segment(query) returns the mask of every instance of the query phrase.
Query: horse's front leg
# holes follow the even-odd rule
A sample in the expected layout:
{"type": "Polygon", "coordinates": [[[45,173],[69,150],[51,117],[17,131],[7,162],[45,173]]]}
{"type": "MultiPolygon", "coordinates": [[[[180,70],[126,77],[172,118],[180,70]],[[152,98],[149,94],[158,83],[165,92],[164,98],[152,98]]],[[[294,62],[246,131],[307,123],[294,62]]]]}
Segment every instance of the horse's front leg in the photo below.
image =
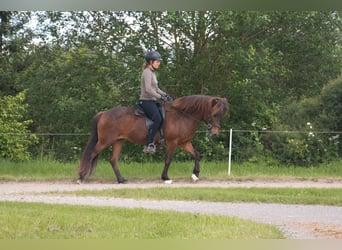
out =
{"type": "Polygon", "coordinates": [[[180,146],[187,152],[190,153],[192,157],[194,160],[195,165],[193,171],[193,173],[191,177],[194,182],[196,182],[199,180],[200,166],[199,161],[200,163],[200,157],[199,153],[195,150],[191,142],[189,142],[180,146]]]}
{"type": "Polygon", "coordinates": [[[110,160],[113,170],[117,179],[118,183],[125,183],[128,181],[120,173],[118,164],[119,158],[124,141],[118,141],[112,145],[112,152],[110,160]]]}
{"type": "Polygon", "coordinates": [[[174,149],[175,149],[175,146],[172,146],[168,145],[167,147],[166,154],[165,163],[163,171],[161,177],[161,179],[165,181],[165,183],[172,183],[172,180],[168,177],[168,173],[169,167],[171,163],[172,158],[174,149]]]}

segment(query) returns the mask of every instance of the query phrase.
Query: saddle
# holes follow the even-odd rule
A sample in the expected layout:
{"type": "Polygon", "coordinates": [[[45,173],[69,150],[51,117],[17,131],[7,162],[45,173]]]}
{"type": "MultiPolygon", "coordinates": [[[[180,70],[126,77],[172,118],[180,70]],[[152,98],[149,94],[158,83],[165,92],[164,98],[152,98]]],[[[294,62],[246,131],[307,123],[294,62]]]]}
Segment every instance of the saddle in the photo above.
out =
{"type": "MultiPolygon", "coordinates": [[[[153,121],[146,116],[143,110],[137,101],[136,106],[136,108],[134,112],[136,116],[144,116],[145,118],[145,123],[148,130],[152,126],[153,122],[153,121]]],[[[158,103],[158,108],[160,112],[162,115],[163,120],[165,121],[165,111],[164,106],[158,103]]],[[[163,125],[162,128],[160,130],[160,143],[161,145],[164,144],[164,136],[163,125]]]]}

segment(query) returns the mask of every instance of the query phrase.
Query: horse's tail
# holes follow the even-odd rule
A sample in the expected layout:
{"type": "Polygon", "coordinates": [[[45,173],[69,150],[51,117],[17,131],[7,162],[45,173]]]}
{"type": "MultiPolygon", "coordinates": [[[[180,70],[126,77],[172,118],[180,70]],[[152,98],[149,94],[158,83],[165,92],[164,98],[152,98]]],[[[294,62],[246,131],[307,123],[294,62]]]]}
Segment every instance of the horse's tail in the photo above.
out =
{"type": "Polygon", "coordinates": [[[92,154],[98,141],[98,135],[97,128],[98,122],[101,116],[102,116],[102,112],[100,112],[93,118],[92,125],[91,134],[89,138],[88,142],[85,148],[82,156],[80,165],[79,170],[79,180],[81,183],[84,179],[84,178],[91,175],[95,167],[96,167],[98,155],[92,157],[92,154]]]}

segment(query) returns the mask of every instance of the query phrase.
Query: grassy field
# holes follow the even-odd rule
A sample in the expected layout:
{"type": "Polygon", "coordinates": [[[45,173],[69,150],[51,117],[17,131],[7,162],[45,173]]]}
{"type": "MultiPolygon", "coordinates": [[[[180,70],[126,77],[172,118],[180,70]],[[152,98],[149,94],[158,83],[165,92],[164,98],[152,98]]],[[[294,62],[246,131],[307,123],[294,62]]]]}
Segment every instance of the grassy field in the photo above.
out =
{"type": "MultiPolygon", "coordinates": [[[[261,239],[280,239],[284,237],[278,229],[272,226],[223,216],[209,216],[205,215],[155,211],[140,209],[101,208],[96,207],[21,203],[0,202],[0,239],[261,239]]],[[[82,191],[76,195],[88,195],[153,199],[196,200],[242,202],[260,202],[296,204],[320,204],[342,206],[341,189],[290,189],[234,188],[194,188],[120,189],[101,191],[82,191]]],[[[320,179],[342,179],[342,162],[335,162],[309,168],[303,168],[291,166],[281,166],[272,162],[249,162],[242,164],[232,163],[231,176],[227,176],[227,162],[212,163],[206,162],[201,162],[201,179],[209,181],[222,180],[239,180],[296,178],[313,180],[320,179]]],[[[78,162],[74,163],[64,163],[52,161],[43,161],[15,162],[0,160],[0,181],[73,181],[77,179],[78,162]]],[[[123,175],[130,180],[147,181],[159,181],[163,163],[121,163],[120,169],[123,175]]],[[[169,175],[172,179],[189,181],[194,163],[190,162],[173,162],[170,168],[169,175]]],[[[100,161],[95,173],[90,180],[102,182],[115,182],[111,167],[107,161],[100,161]]]]}
{"type": "Polygon", "coordinates": [[[72,194],[82,196],[95,196],[114,197],[161,200],[191,200],[217,202],[245,202],[268,203],[294,204],[315,205],[327,205],[342,206],[342,188],[321,188],[323,189],[315,188],[198,188],[194,187],[188,188],[159,188],[129,189],[123,189],[91,190],[86,190],[71,192],[62,192],[62,194],[72,194]]]}
{"type": "Polygon", "coordinates": [[[68,205],[56,205],[4,202],[0,202],[0,239],[197,239],[282,239],[283,235],[279,230],[272,226],[239,219],[222,216],[210,216],[197,214],[170,212],[155,211],[143,209],[127,209],[104,207],[72,206],[68,205]]]}
{"type": "MultiPolygon", "coordinates": [[[[258,179],[293,178],[308,179],[312,180],[325,178],[332,179],[342,179],[342,161],[339,161],[323,164],[319,166],[309,167],[281,166],[275,162],[265,160],[260,162],[248,162],[241,164],[232,162],[231,177],[227,173],[227,162],[201,162],[201,168],[200,179],[205,180],[258,179]]],[[[0,160],[0,180],[30,181],[69,180],[77,179],[77,171],[79,162],[71,163],[64,163],[53,161],[42,161],[12,162],[4,160],[0,160]]],[[[130,180],[141,180],[146,181],[159,180],[163,167],[163,163],[127,163],[121,162],[120,169],[124,177],[130,180]]],[[[178,180],[189,180],[193,167],[193,162],[172,162],[169,172],[170,179],[178,180]]],[[[106,161],[100,161],[91,180],[97,180],[106,181],[115,180],[111,165],[106,161]]]]}

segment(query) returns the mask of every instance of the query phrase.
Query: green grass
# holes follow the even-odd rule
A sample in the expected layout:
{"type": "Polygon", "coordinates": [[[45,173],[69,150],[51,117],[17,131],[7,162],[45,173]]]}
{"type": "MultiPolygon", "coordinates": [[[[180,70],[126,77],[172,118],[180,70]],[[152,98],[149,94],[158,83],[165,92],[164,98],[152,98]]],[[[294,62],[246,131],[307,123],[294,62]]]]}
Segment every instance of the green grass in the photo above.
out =
{"type": "MultiPolygon", "coordinates": [[[[155,211],[142,209],[126,209],[103,207],[97,207],[0,202],[0,239],[257,239],[261,238],[272,239],[283,238],[283,234],[273,226],[256,223],[235,218],[184,213],[155,211]]],[[[341,206],[341,189],[290,189],[244,188],[166,188],[136,189],[116,189],[100,191],[78,193],[78,195],[89,195],[119,197],[127,197],[145,199],[202,200],[211,201],[288,203],[289,204],[320,204],[341,206]]],[[[201,162],[201,179],[209,181],[222,180],[226,181],[237,180],[297,178],[314,180],[319,179],[342,179],[342,161],[340,161],[309,168],[282,166],[273,162],[250,162],[239,164],[233,162],[231,176],[227,176],[227,162],[201,162]]],[[[5,181],[74,181],[77,177],[78,162],[72,163],[63,163],[52,161],[41,161],[15,162],[0,160],[0,180],[5,181]]],[[[131,163],[127,164],[123,162],[120,166],[123,176],[132,181],[159,181],[164,163],[131,163]]],[[[170,177],[175,180],[185,180],[190,182],[190,177],[193,167],[193,162],[172,162],[169,173],[170,177]]],[[[89,180],[98,181],[113,182],[114,178],[113,172],[108,162],[100,161],[95,173],[89,180]]]]}
{"type": "MultiPolygon", "coordinates": [[[[261,224],[239,219],[222,216],[213,216],[185,213],[155,211],[143,209],[124,209],[118,208],[24,203],[0,202],[0,239],[261,239],[275,239],[284,238],[283,234],[273,226],[261,224]]],[[[170,199],[245,202],[268,202],[304,204],[320,204],[341,206],[341,189],[296,189],[228,188],[194,188],[117,189],[94,192],[79,193],[79,195],[91,195],[117,197],[132,197],[144,199],[170,199]]],[[[260,179],[295,178],[315,180],[320,179],[342,179],[342,161],[340,161],[309,168],[282,166],[273,162],[250,162],[239,164],[233,162],[231,176],[227,176],[227,162],[201,162],[201,179],[209,181],[222,180],[245,180],[260,179]]],[[[0,180],[5,181],[74,181],[77,177],[78,162],[72,163],[64,163],[52,161],[42,161],[12,162],[0,159],[0,180]]],[[[122,161],[120,168],[123,176],[132,181],[159,181],[164,163],[132,163],[126,164],[122,161]]],[[[173,162],[170,168],[169,175],[172,179],[190,181],[190,177],[193,167],[193,161],[187,162],[173,162]]],[[[110,164],[105,161],[100,161],[95,173],[89,180],[111,182],[115,179],[110,164]]]]}
{"type": "Polygon", "coordinates": [[[284,238],[283,234],[273,226],[257,223],[236,218],[231,218],[223,216],[211,216],[196,214],[172,212],[155,211],[143,209],[126,209],[106,207],[73,206],[69,205],[55,205],[28,203],[0,202],[0,239],[197,239],[279,239],[284,238]]]}
{"type": "MultiPolygon", "coordinates": [[[[342,160],[313,167],[307,167],[283,166],[273,161],[265,160],[261,162],[248,162],[241,164],[232,162],[231,177],[227,173],[227,162],[201,162],[201,169],[200,178],[203,180],[233,180],[260,179],[291,178],[310,179],[312,180],[324,178],[333,179],[342,179],[342,160]]],[[[71,163],[64,163],[53,161],[42,161],[12,162],[4,160],[0,160],[0,180],[31,181],[68,180],[73,180],[77,178],[77,171],[79,162],[71,163]]],[[[159,180],[163,167],[163,163],[127,163],[121,162],[120,169],[124,177],[130,180],[141,180],[146,181],[159,180]]],[[[193,161],[186,162],[172,162],[169,172],[170,179],[178,180],[189,180],[193,169],[193,161]]],[[[99,180],[104,181],[115,180],[114,174],[110,165],[107,161],[100,161],[91,180],[99,180]]]]}
{"type": "Polygon", "coordinates": [[[0,159],[0,180],[5,180],[28,181],[34,181],[38,180],[40,181],[44,180],[48,181],[53,180],[63,180],[72,178],[76,178],[77,170],[76,164],[68,163],[63,163],[55,161],[41,161],[37,160],[18,162],[13,162],[0,159]]]}
{"type": "Polygon", "coordinates": [[[146,199],[169,200],[192,200],[216,202],[245,202],[268,203],[297,204],[327,205],[342,206],[342,189],[338,188],[325,188],[321,189],[315,188],[198,188],[194,187],[188,188],[162,188],[137,189],[118,189],[96,190],[85,190],[69,192],[62,192],[62,194],[73,194],[81,196],[95,196],[116,197],[129,198],[146,199]]]}

